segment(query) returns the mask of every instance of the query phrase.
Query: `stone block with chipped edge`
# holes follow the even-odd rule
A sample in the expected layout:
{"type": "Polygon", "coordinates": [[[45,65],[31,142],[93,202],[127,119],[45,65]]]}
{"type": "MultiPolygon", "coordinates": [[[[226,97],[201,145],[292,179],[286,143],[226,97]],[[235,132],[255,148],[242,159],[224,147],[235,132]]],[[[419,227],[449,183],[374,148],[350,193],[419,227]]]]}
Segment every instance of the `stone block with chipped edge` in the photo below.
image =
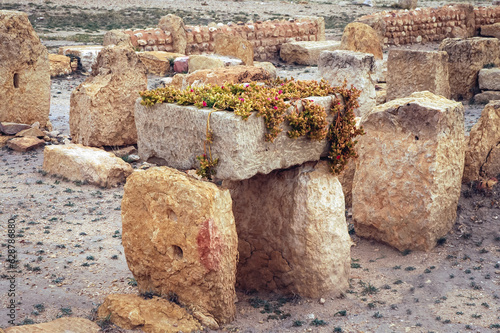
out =
{"type": "Polygon", "coordinates": [[[331,51],[340,49],[340,42],[328,40],[329,41],[298,41],[287,43],[282,44],[280,50],[280,58],[285,62],[289,63],[293,63],[301,65],[318,65],[320,53],[323,51],[331,51]]]}
{"type": "Polygon", "coordinates": [[[484,68],[480,70],[478,75],[479,87],[481,90],[485,90],[500,91],[500,68],[484,68]]]}

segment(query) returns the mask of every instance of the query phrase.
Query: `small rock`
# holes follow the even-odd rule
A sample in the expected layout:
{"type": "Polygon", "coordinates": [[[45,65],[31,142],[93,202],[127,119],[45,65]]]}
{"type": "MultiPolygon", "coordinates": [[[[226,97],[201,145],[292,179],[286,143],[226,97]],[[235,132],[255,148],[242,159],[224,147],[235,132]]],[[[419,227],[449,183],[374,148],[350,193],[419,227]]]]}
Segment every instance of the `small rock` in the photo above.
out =
{"type": "Polygon", "coordinates": [[[315,319],[316,318],[314,314],[312,313],[307,315],[306,314],[306,319],[311,320],[315,319]]]}
{"type": "Polygon", "coordinates": [[[16,134],[17,137],[34,137],[43,138],[45,135],[45,133],[40,130],[41,129],[34,127],[32,127],[21,131],[16,134]]]}
{"type": "Polygon", "coordinates": [[[132,154],[127,156],[127,162],[131,163],[132,162],[136,162],[140,160],[140,157],[138,155],[132,154]]]}
{"type": "Polygon", "coordinates": [[[41,129],[40,128],[40,123],[38,121],[34,122],[31,126],[31,128],[41,129]]]}
{"type": "Polygon", "coordinates": [[[324,298],[320,298],[319,301],[320,304],[325,304],[326,300],[324,298]]]}
{"type": "Polygon", "coordinates": [[[60,131],[54,130],[52,131],[51,131],[47,134],[51,137],[57,137],[60,133],[60,131]]]}
{"type": "Polygon", "coordinates": [[[212,330],[217,330],[219,329],[219,325],[218,324],[213,317],[207,316],[202,313],[198,311],[193,313],[193,317],[197,319],[202,325],[212,330]]]}

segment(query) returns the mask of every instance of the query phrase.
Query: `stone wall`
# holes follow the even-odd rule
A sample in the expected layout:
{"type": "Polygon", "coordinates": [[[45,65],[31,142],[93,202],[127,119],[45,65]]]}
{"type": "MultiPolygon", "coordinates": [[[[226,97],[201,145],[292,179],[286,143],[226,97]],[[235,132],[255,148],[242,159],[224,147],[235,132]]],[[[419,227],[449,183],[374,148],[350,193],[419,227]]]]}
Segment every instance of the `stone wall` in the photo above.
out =
{"type": "MultiPolygon", "coordinates": [[[[254,48],[254,59],[260,61],[278,58],[281,44],[293,41],[310,41],[325,40],[324,25],[324,18],[311,17],[288,20],[258,21],[254,23],[222,24],[207,26],[185,26],[187,44],[185,52],[187,54],[213,53],[214,49],[214,41],[215,35],[221,33],[233,36],[239,36],[250,41],[254,48]]],[[[163,30],[158,28],[152,28],[144,30],[127,30],[124,32],[131,36],[132,45],[140,50],[147,51],[165,51],[170,52],[174,50],[173,43],[172,32],[163,30]]]]}
{"type": "Polygon", "coordinates": [[[418,8],[414,10],[397,10],[389,12],[385,11],[361,17],[357,21],[365,23],[373,27],[379,34],[383,38],[384,46],[410,44],[432,42],[437,42],[449,37],[457,37],[464,38],[478,35],[480,26],[500,22],[500,6],[484,7],[480,7],[474,8],[472,5],[464,4],[458,5],[451,5],[435,8],[418,8]]]}

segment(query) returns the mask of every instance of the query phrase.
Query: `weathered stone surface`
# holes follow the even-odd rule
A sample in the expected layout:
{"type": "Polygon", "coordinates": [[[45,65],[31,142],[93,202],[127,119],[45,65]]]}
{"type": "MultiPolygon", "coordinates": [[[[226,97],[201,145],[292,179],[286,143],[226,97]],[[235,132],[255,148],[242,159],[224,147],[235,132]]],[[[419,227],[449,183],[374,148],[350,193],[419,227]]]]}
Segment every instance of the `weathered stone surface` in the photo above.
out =
{"type": "Polygon", "coordinates": [[[232,210],[232,201],[228,190],[219,190],[215,184],[194,179],[179,171],[165,167],[156,167],[144,171],[136,172],[127,179],[122,202],[123,244],[128,265],[138,283],[140,292],[153,291],[163,295],[175,293],[181,303],[194,308],[207,316],[212,317],[220,324],[227,323],[234,319],[236,294],[234,289],[237,257],[237,237],[232,210]]]}
{"type": "Polygon", "coordinates": [[[384,40],[387,28],[387,24],[382,15],[367,15],[357,19],[356,20],[355,22],[358,22],[366,24],[373,28],[376,32],[379,39],[380,45],[380,46],[383,50],[384,46],[384,40]]]}
{"type": "Polygon", "coordinates": [[[31,128],[29,125],[25,124],[16,123],[8,122],[0,122],[0,132],[7,135],[14,135],[23,130],[31,128]]]}
{"type": "Polygon", "coordinates": [[[323,51],[332,51],[340,49],[340,41],[335,41],[329,40],[327,41],[298,41],[287,43],[282,44],[280,50],[280,58],[285,62],[289,63],[293,63],[301,65],[318,65],[320,53],[323,51]]]}
{"type": "Polygon", "coordinates": [[[68,75],[72,73],[71,63],[71,59],[68,57],[63,55],[55,54],[49,54],[48,57],[49,57],[50,67],[50,76],[53,77],[68,75]]]}
{"type": "Polygon", "coordinates": [[[129,47],[133,47],[130,35],[121,30],[110,30],[105,33],[103,40],[103,46],[113,45],[129,47]]]}
{"type": "Polygon", "coordinates": [[[232,36],[225,34],[217,34],[214,38],[214,53],[221,55],[232,56],[242,60],[244,65],[253,66],[254,51],[253,46],[251,42],[239,36],[232,36]]]}
{"type": "Polygon", "coordinates": [[[461,103],[452,101],[428,92],[417,92],[406,98],[398,99],[376,107],[373,111],[362,118],[361,123],[367,135],[360,136],[357,148],[359,156],[356,165],[353,188],[353,219],[357,235],[382,241],[400,250],[412,249],[428,251],[436,245],[436,241],[450,230],[455,222],[464,162],[464,109],[461,103]]]}
{"type": "Polygon", "coordinates": [[[471,129],[465,155],[465,166],[462,181],[465,183],[487,177],[497,177],[498,173],[494,174],[487,172],[497,168],[492,167],[494,162],[493,157],[498,154],[498,145],[500,141],[500,101],[493,101],[486,105],[482,112],[479,120],[471,129]],[[485,168],[485,164],[490,164],[489,169],[485,168]],[[490,154],[494,151],[496,152],[491,157],[490,154]]]}
{"type": "Polygon", "coordinates": [[[270,79],[276,79],[277,77],[277,71],[275,66],[270,62],[254,62],[254,66],[260,68],[264,69],[269,75],[270,77],[270,79]]]}
{"type": "Polygon", "coordinates": [[[184,56],[182,57],[178,57],[174,59],[174,68],[173,68],[175,73],[187,73],[189,69],[188,65],[189,61],[189,56],[184,56]]]}
{"type": "Polygon", "coordinates": [[[145,299],[137,295],[125,294],[113,294],[107,296],[98,310],[98,318],[103,319],[109,317],[110,321],[121,328],[128,329],[139,329],[144,332],[149,333],[176,333],[181,331],[186,333],[201,330],[201,324],[183,308],[162,298],[155,296],[151,299],[145,299]]]}
{"type": "Polygon", "coordinates": [[[500,100],[500,91],[485,91],[483,92],[475,95],[474,98],[474,103],[481,104],[487,104],[491,101],[498,100],[500,100]]]}
{"type": "Polygon", "coordinates": [[[255,81],[264,82],[271,78],[270,74],[262,68],[251,66],[232,66],[228,67],[204,70],[198,70],[188,75],[177,76],[180,74],[175,75],[172,84],[182,90],[188,86],[201,86],[207,84],[211,84],[222,85],[226,83],[243,83],[255,81]]]}
{"type": "Polygon", "coordinates": [[[386,103],[387,99],[387,85],[384,83],[378,83],[376,86],[376,105],[378,105],[386,103]]]}
{"type": "Polygon", "coordinates": [[[171,62],[176,58],[184,56],[183,54],[166,52],[160,51],[148,51],[146,52],[138,52],[137,54],[140,60],[145,66],[147,69],[148,73],[155,74],[160,76],[164,76],[168,73],[172,72],[171,66],[171,62]]]}
{"type": "Polygon", "coordinates": [[[0,94],[1,98],[0,109],[0,122],[13,122],[30,124],[37,121],[44,127],[48,120],[50,105],[50,67],[47,50],[41,43],[30,22],[26,13],[15,11],[0,11],[0,44],[2,45],[0,53],[0,94]]]}
{"type": "Polygon", "coordinates": [[[448,53],[441,51],[394,50],[389,50],[387,69],[388,67],[387,84],[387,101],[408,96],[414,92],[423,91],[428,91],[446,98],[450,98],[450,89],[448,65],[448,53]]]}
{"type": "Polygon", "coordinates": [[[32,127],[21,131],[16,134],[16,136],[21,137],[26,137],[28,136],[37,137],[41,138],[45,136],[45,133],[39,129],[34,127],[32,127]]]}
{"type": "Polygon", "coordinates": [[[172,37],[173,43],[173,52],[177,53],[186,54],[187,39],[183,19],[173,14],[168,14],[168,15],[161,17],[158,24],[158,28],[162,29],[162,30],[170,32],[172,37]]]}
{"type": "Polygon", "coordinates": [[[377,59],[383,59],[382,47],[377,32],[370,26],[366,24],[358,22],[351,22],[344,29],[343,36],[342,34],[340,49],[343,50],[353,51],[372,54],[377,59]]]}
{"type": "Polygon", "coordinates": [[[488,69],[481,69],[479,72],[478,76],[479,88],[482,90],[489,90],[500,91],[500,68],[490,68],[488,69]]]}
{"type": "Polygon", "coordinates": [[[346,208],[352,208],[352,189],[355,171],[356,171],[356,161],[352,158],[348,163],[346,167],[343,172],[338,175],[338,179],[342,187],[345,203],[346,208]]]}
{"type": "Polygon", "coordinates": [[[94,69],[91,68],[96,61],[99,54],[104,47],[100,45],[81,45],[79,46],[70,46],[60,47],[58,51],[59,55],[73,55],[79,57],[81,65],[83,70],[90,72],[94,69]]]}
{"type": "Polygon", "coordinates": [[[44,152],[43,170],[48,173],[61,176],[73,181],[81,181],[103,187],[109,187],[124,183],[126,178],[133,172],[133,168],[127,163],[113,154],[97,148],[87,147],[77,144],[71,144],[67,145],[53,145],[45,147],[44,152]]]}
{"type": "Polygon", "coordinates": [[[473,37],[468,39],[446,38],[440,45],[439,50],[448,52],[449,58],[449,76],[451,92],[451,98],[458,100],[467,100],[471,98],[479,92],[478,81],[478,72],[482,69],[484,65],[489,63],[500,64],[499,55],[500,57],[500,40],[492,38],[473,37]]]}
{"type": "Polygon", "coordinates": [[[418,0],[398,0],[397,3],[398,8],[402,9],[406,9],[410,10],[411,9],[415,9],[417,6],[418,0]]]}
{"type": "Polygon", "coordinates": [[[382,59],[376,59],[375,62],[375,70],[376,82],[383,83],[387,82],[387,65],[388,55],[384,54],[382,59]]]}
{"type": "Polygon", "coordinates": [[[139,92],[147,89],[147,82],[146,69],[132,49],[109,46],[102,50],[93,68],[92,75],[72,92],[70,103],[70,131],[74,143],[79,143],[89,146],[118,146],[135,144],[137,140],[137,135],[134,118],[134,105],[139,92]]]}
{"type": "Polygon", "coordinates": [[[9,327],[4,329],[4,333],[96,333],[100,332],[100,327],[95,323],[85,318],[69,317],[63,317],[50,322],[38,324],[9,327]]]}
{"type": "Polygon", "coordinates": [[[327,80],[334,86],[341,86],[346,79],[348,88],[352,85],[361,90],[361,94],[358,100],[360,106],[355,111],[356,116],[361,116],[371,111],[376,104],[376,99],[374,74],[376,69],[374,57],[372,54],[341,50],[335,51],[324,51],[320,54],[319,69],[320,75],[327,80]]]}
{"type": "Polygon", "coordinates": [[[13,136],[0,136],[0,148],[5,147],[3,146],[7,145],[8,141],[13,138],[15,137],[13,136]]]}
{"type": "Polygon", "coordinates": [[[480,28],[480,34],[481,36],[490,37],[494,37],[498,39],[500,39],[500,22],[497,22],[497,23],[489,25],[482,25],[480,28]]]}
{"type": "Polygon", "coordinates": [[[45,145],[45,141],[37,138],[35,137],[16,137],[8,141],[7,146],[7,147],[16,151],[24,152],[35,149],[41,147],[45,145]]]}
{"type": "MultiPolygon", "coordinates": [[[[328,144],[326,140],[319,141],[313,141],[303,137],[296,139],[290,139],[285,133],[290,129],[283,124],[283,130],[273,142],[265,142],[265,135],[266,131],[264,120],[253,113],[246,121],[232,112],[226,111],[220,111],[211,113],[210,124],[214,139],[211,150],[213,156],[220,159],[216,169],[217,173],[216,177],[221,179],[236,180],[248,179],[258,173],[266,174],[276,169],[282,169],[301,164],[307,161],[317,161],[320,157],[328,155],[328,144]]],[[[151,107],[141,106],[139,99],[136,105],[136,122],[138,133],[138,148],[141,159],[157,158],[164,164],[177,169],[195,169],[200,165],[195,156],[204,154],[203,143],[206,137],[207,116],[213,109],[205,108],[199,109],[192,106],[180,106],[176,104],[157,104],[151,107]]],[[[332,102],[332,97],[310,97],[328,110],[332,102]]],[[[292,106],[289,111],[293,110],[292,106]]]]}
{"type": "Polygon", "coordinates": [[[249,290],[266,290],[297,294],[307,297],[317,297],[345,292],[349,285],[351,240],[346,227],[344,199],[341,185],[336,177],[332,175],[326,162],[310,162],[300,166],[285,170],[276,170],[267,175],[256,175],[250,179],[236,182],[224,182],[222,186],[228,186],[233,200],[233,208],[239,240],[239,261],[237,273],[237,282],[240,287],[249,290]]]}
{"type": "Polygon", "coordinates": [[[225,67],[224,63],[221,59],[204,55],[190,55],[188,62],[188,73],[192,73],[198,70],[203,70],[220,68],[225,67]]]}

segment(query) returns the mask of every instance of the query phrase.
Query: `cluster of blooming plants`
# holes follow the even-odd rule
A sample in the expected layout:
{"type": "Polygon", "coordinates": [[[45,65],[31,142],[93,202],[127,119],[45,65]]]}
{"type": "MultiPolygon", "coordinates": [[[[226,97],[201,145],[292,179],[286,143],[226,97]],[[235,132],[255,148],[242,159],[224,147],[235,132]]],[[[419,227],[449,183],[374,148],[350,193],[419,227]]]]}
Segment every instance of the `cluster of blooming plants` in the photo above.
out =
{"type": "MultiPolygon", "coordinates": [[[[328,138],[331,144],[329,156],[332,173],[338,174],[342,171],[350,158],[357,157],[354,147],[356,143],[353,138],[364,133],[362,129],[357,129],[354,119],[354,109],[359,106],[357,100],[360,92],[353,87],[347,88],[345,83],[340,87],[332,87],[326,80],[316,81],[299,81],[292,79],[278,79],[264,84],[253,82],[249,84],[227,84],[222,86],[208,85],[201,87],[191,87],[181,90],[170,86],[140,93],[143,105],[150,106],[160,103],[176,103],[180,105],[192,105],[211,108],[215,111],[220,110],[232,111],[246,120],[254,111],[258,117],[263,117],[267,132],[265,139],[272,142],[282,131],[282,123],[286,121],[291,128],[286,134],[291,138],[296,138],[304,136],[312,140],[321,140],[328,138]],[[306,97],[313,96],[327,96],[332,94],[335,98],[332,108],[328,112],[332,112],[334,121],[329,125],[327,120],[327,110],[306,97]],[[293,111],[286,113],[290,106],[294,107],[293,111]],[[298,106],[300,100],[302,107],[298,106]]],[[[207,138],[204,144],[204,154],[196,158],[200,161],[200,168],[197,173],[209,179],[215,174],[214,169],[219,159],[212,159],[210,148],[212,137],[208,118],[207,123],[207,138]]]]}

